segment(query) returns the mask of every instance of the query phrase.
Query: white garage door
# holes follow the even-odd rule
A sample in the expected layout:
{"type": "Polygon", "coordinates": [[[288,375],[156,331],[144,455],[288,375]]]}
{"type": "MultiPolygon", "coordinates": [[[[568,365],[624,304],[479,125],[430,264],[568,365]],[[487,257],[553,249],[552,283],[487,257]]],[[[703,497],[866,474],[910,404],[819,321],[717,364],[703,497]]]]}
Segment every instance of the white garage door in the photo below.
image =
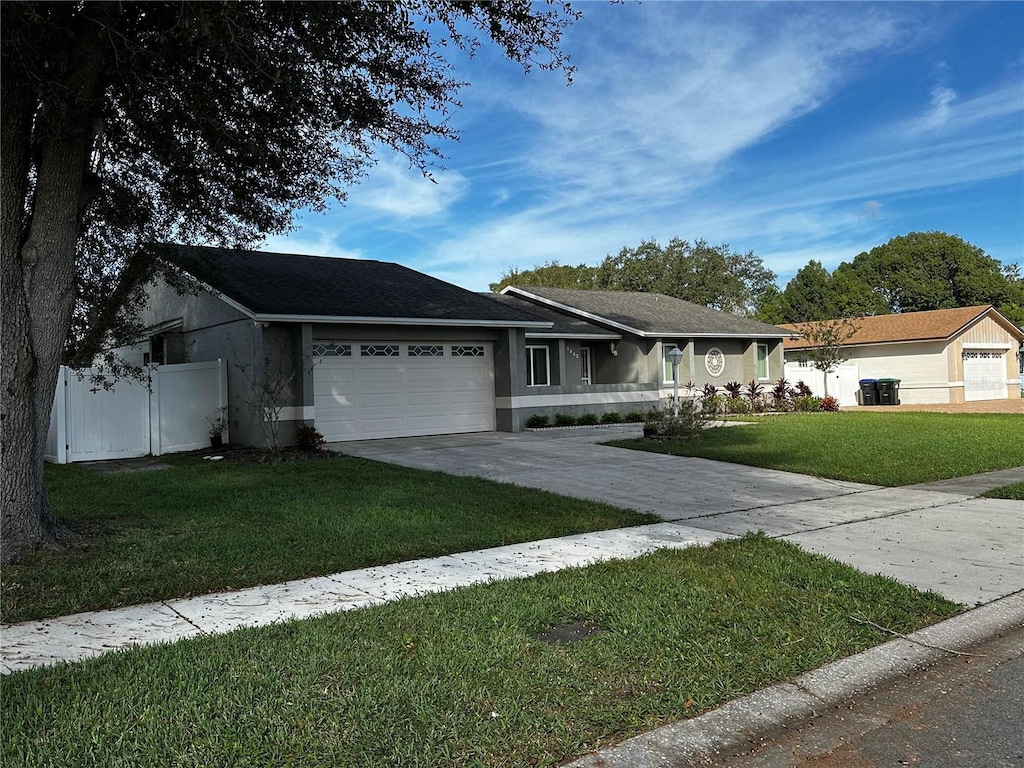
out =
{"type": "Polygon", "coordinates": [[[984,351],[965,351],[963,355],[965,391],[965,400],[970,401],[1007,398],[1006,365],[1004,352],[984,351]]]}
{"type": "Polygon", "coordinates": [[[316,428],[330,441],[473,432],[495,430],[495,421],[492,347],[489,343],[314,341],[314,399],[316,428]]]}

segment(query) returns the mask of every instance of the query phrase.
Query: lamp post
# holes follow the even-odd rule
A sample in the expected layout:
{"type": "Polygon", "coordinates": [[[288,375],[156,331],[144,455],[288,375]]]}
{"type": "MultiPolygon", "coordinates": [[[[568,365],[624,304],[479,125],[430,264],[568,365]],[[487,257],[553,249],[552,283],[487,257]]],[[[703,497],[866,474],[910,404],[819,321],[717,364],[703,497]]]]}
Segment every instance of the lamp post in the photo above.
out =
{"type": "Polygon", "coordinates": [[[673,392],[673,415],[678,417],[679,413],[679,377],[678,373],[680,361],[684,354],[676,345],[668,353],[672,365],[673,383],[674,387],[673,392]]]}

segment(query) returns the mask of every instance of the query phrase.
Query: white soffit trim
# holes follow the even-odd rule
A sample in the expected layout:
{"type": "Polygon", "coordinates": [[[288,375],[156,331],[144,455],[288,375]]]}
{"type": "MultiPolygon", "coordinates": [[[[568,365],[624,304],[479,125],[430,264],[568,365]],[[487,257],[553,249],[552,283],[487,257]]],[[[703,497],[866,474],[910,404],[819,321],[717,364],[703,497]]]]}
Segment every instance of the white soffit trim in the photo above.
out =
{"type": "Polygon", "coordinates": [[[139,341],[145,341],[150,337],[179,327],[183,328],[183,318],[179,318],[166,321],[150,326],[142,330],[142,337],[139,341]]]}
{"type": "Polygon", "coordinates": [[[740,339],[763,338],[767,339],[774,338],[783,339],[793,335],[789,332],[779,329],[778,333],[754,334],[687,332],[643,331],[608,318],[548,299],[512,286],[508,286],[501,291],[502,295],[511,292],[523,296],[528,296],[532,300],[580,317],[615,327],[642,338],[729,338],[740,339]]]}
{"type": "Polygon", "coordinates": [[[595,341],[622,341],[623,334],[567,334],[545,333],[538,331],[526,331],[526,339],[577,339],[595,341]]]}
{"type": "Polygon", "coordinates": [[[259,322],[296,322],[326,324],[350,324],[440,326],[460,327],[511,328],[530,328],[547,329],[553,327],[553,323],[546,321],[513,321],[491,320],[411,318],[394,317],[332,316],[276,314],[254,314],[253,319],[259,322]]]}
{"type": "Polygon", "coordinates": [[[962,348],[966,350],[972,349],[991,350],[1010,350],[1014,346],[1009,343],[989,343],[973,342],[963,341],[962,348]]]}

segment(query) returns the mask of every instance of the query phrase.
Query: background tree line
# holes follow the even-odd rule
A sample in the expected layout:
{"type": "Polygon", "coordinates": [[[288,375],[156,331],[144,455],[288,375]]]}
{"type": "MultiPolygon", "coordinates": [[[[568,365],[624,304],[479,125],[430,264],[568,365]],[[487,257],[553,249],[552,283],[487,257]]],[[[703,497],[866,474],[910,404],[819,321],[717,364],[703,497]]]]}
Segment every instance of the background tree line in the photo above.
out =
{"type": "Polygon", "coordinates": [[[608,255],[599,265],[562,265],[556,261],[528,270],[508,269],[490,289],[497,292],[508,285],[657,292],[713,308],[754,318],[772,324],[815,321],[992,304],[1016,324],[1024,326],[1024,282],[1019,264],[1005,265],[959,237],[941,232],[912,233],[895,238],[840,265],[831,274],[819,261],[811,260],[780,290],[775,283],[776,276],[753,252],[736,253],[727,244],[711,245],[703,238],[692,243],[675,237],[664,248],[654,240],[643,241],[637,248],[623,248],[616,256],[608,255]]]}
{"type": "Polygon", "coordinates": [[[555,261],[530,270],[520,271],[511,267],[497,283],[490,284],[491,290],[496,292],[508,285],[535,286],[599,290],[612,290],[662,293],[719,310],[742,315],[753,315],[766,293],[773,287],[776,276],[753,252],[739,253],[732,251],[728,244],[712,245],[703,239],[690,242],[674,237],[664,248],[656,240],[645,240],[635,248],[623,247],[617,255],[609,255],[597,266],[567,266],[555,261]]]}

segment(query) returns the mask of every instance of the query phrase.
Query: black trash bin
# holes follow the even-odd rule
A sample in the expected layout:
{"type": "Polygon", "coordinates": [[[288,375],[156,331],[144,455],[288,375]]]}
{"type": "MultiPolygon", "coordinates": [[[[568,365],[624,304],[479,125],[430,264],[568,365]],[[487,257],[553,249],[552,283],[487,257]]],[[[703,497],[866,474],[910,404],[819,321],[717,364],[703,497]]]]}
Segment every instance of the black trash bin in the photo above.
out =
{"type": "Polygon", "coordinates": [[[878,403],[881,405],[898,405],[900,401],[899,398],[899,389],[900,379],[886,378],[877,380],[878,394],[878,403]]]}
{"type": "Polygon", "coordinates": [[[877,380],[873,379],[859,379],[860,389],[861,405],[879,405],[877,384],[877,380]]]}

